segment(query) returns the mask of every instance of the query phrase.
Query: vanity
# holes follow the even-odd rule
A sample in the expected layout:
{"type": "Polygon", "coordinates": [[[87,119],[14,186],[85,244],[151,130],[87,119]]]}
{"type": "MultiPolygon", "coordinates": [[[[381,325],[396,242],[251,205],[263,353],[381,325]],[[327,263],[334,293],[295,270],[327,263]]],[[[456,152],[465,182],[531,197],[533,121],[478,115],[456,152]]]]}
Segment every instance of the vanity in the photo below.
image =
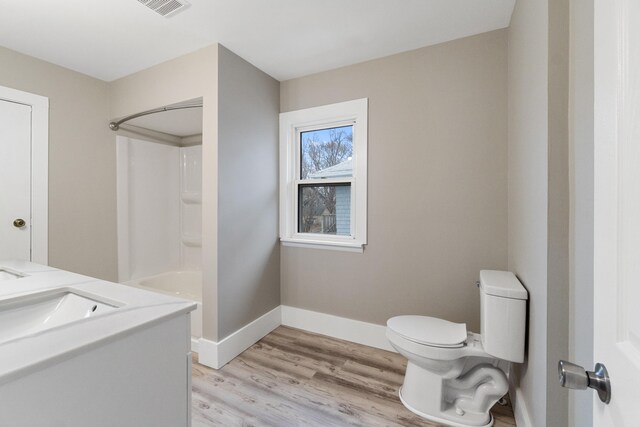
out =
{"type": "Polygon", "coordinates": [[[103,427],[120,426],[158,426],[177,427],[190,425],[191,374],[190,329],[190,312],[196,308],[195,303],[28,262],[0,261],[0,425],[16,427],[81,426],[103,427]]]}

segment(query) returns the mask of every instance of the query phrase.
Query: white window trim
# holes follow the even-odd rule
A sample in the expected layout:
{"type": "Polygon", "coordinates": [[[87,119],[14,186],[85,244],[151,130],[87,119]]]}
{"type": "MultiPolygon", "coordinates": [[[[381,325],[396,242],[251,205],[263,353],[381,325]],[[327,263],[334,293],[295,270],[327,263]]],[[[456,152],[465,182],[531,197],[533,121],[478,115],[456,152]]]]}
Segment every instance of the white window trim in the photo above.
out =
{"type": "Polygon", "coordinates": [[[357,252],[362,252],[367,240],[367,152],[368,130],[368,98],[355,100],[289,112],[280,114],[280,239],[282,244],[287,246],[319,248],[357,252]],[[351,227],[353,235],[349,236],[329,235],[297,232],[297,171],[298,167],[297,150],[298,133],[300,129],[328,126],[348,122],[354,123],[353,140],[353,175],[351,179],[339,179],[340,182],[350,181],[352,186],[351,209],[351,227]]]}

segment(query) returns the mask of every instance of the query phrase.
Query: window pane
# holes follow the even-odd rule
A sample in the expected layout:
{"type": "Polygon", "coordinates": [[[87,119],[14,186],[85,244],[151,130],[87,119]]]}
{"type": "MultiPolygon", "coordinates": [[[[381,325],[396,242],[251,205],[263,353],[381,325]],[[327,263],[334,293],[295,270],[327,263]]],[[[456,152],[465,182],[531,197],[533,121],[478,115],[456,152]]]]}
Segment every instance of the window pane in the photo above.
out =
{"type": "Polygon", "coordinates": [[[351,215],[350,209],[351,205],[351,184],[345,184],[319,185],[303,185],[299,186],[298,227],[298,232],[303,233],[312,233],[342,235],[351,235],[350,223],[351,215]]]}
{"type": "Polygon", "coordinates": [[[307,131],[300,133],[300,156],[301,160],[300,169],[300,175],[301,179],[314,179],[348,177],[352,177],[353,124],[346,126],[307,131]]]}

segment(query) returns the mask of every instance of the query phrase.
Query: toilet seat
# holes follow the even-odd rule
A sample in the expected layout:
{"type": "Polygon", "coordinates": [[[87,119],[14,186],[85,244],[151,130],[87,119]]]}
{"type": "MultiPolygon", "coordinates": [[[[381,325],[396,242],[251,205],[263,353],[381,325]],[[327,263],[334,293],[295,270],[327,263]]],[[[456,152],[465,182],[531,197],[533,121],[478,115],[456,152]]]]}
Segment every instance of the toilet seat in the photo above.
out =
{"type": "Polygon", "coordinates": [[[414,315],[405,315],[391,318],[387,322],[387,327],[398,335],[405,339],[418,344],[434,347],[447,348],[458,348],[463,347],[467,338],[467,333],[466,324],[456,323],[433,317],[414,315]]]}

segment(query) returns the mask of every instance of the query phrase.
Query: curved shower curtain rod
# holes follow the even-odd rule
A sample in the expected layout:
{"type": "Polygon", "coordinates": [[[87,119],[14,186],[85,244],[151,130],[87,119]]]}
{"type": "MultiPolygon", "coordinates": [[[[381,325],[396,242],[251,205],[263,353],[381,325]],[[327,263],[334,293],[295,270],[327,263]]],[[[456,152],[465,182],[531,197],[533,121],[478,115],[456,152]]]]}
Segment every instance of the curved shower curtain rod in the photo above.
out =
{"type": "Polygon", "coordinates": [[[183,105],[167,106],[145,111],[127,116],[117,121],[113,121],[109,123],[109,128],[114,131],[119,130],[121,124],[133,119],[144,116],[161,112],[176,110],[192,108],[200,108],[204,106],[201,102],[196,104],[187,104],[183,105]]]}

